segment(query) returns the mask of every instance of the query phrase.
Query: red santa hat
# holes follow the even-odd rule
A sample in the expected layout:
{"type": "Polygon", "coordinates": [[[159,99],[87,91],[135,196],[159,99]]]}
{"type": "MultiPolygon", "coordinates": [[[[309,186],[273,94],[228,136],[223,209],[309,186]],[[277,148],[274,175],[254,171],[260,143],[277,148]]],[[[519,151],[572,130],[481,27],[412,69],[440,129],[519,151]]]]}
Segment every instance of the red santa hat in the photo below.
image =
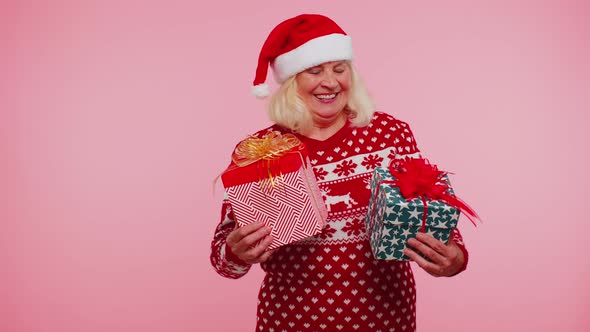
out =
{"type": "Polygon", "coordinates": [[[353,56],[351,39],[334,21],[327,17],[315,14],[303,14],[284,21],[275,27],[268,36],[260,52],[256,74],[253,84],[253,94],[259,98],[264,98],[270,94],[269,86],[265,83],[269,65],[272,67],[275,80],[280,84],[290,77],[304,70],[330,61],[351,60],[353,56]]]}

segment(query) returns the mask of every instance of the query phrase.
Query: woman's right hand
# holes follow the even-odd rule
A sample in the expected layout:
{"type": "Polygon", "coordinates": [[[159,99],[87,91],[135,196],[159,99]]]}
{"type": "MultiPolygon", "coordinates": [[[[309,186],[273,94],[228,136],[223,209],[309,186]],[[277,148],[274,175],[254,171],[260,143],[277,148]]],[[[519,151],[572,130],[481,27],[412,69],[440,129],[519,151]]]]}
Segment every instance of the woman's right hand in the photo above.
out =
{"type": "Polygon", "coordinates": [[[273,239],[271,234],[271,229],[263,224],[264,223],[258,221],[251,224],[246,225],[242,227],[238,227],[229,234],[226,239],[226,243],[233,254],[248,264],[253,264],[265,262],[277,249],[267,250],[273,239]]]}

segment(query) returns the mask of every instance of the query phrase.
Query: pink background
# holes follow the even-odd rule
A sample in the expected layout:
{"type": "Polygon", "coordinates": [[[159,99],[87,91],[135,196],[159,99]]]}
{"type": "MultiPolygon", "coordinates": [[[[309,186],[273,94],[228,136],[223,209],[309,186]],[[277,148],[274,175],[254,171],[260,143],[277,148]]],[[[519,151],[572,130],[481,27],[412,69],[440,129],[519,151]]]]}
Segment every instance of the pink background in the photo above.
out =
{"type": "Polygon", "coordinates": [[[419,331],[589,331],[590,273],[587,202],[582,198],[589,197],[588,160],[590,89],[590,9],[586,1],[384,1],[324,2],[202,1],[2,1],[0,9],[0,331],[22,332],[167,331],[253,331],[255,322],[256,293],[263,273],[257,267],[241,280],[222,279],[209,265],[210,240],[219,217],[221,187],[213,191],[213,179],[225,168],[235,142],[268,124],[263,103],[249,95],[259,49],[271,28],[284,19],[303,12],[324,13],[335,19],[353,38],[358,68],[381,109],[410,123],[423,154],[454,174],[455,190],[477,210],[486,222],[475,230],[464,218],[460,224],[472,257],[468,271],[452,279],[435,279],[417,270],[419,331]]]}

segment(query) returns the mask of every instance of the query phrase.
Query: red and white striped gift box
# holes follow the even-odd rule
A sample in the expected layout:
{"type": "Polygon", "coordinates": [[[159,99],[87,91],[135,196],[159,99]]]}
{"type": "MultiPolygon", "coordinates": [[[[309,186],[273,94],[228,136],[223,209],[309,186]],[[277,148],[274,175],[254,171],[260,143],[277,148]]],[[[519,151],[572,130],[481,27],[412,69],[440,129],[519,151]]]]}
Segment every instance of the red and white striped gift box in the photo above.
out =
{"type": "Polygon", "coordinates": [[[247,166],[239,167],[233,164],[223,173],[221,177],[239,227],[258,221],[272,227],[272,235],[274,239],[268,249],[273,249],[320,233],[327,217],[327,210],[323,200],[304,146],[300,145],[282,156],[272,160],[260,160],[247,166]]]}

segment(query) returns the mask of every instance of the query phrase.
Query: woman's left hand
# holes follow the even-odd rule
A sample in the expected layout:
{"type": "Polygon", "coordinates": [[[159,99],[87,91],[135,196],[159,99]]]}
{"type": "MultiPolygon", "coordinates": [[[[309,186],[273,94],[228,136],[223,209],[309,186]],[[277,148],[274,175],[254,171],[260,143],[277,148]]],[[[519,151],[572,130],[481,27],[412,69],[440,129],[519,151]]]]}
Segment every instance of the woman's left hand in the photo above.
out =
{"type": "Polygon", "coordinates": [[[411,238],[408,242],[408,247],[404,250],[404,254],[414,261],[425,271],[435,277],[452,276],[459,272],[463,266],[464,260],[464,256],[461,250],[452,239],[446,244],[425,233],[418,233],[416,238],[411,238]],[[419,255],[417,251],[430,259],[430,261],[419,255]]]}

